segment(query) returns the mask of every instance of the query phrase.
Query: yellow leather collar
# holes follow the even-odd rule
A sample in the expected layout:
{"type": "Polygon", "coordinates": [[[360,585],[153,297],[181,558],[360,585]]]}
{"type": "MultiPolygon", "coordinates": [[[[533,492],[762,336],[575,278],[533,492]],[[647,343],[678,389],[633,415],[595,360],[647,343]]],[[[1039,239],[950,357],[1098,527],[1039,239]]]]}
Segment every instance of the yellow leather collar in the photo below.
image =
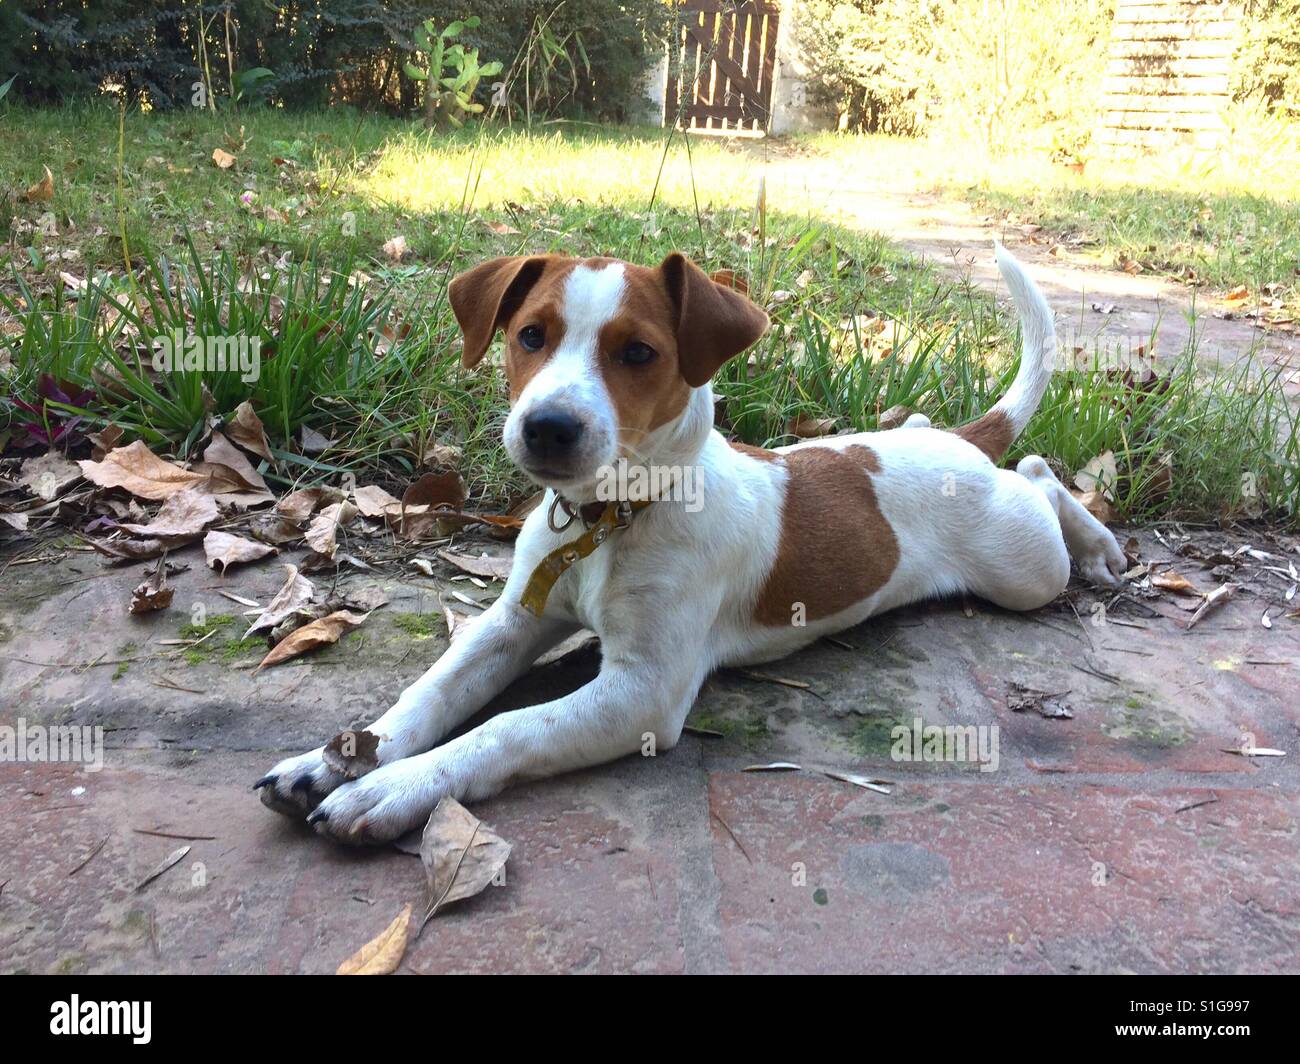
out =
{"type": "Polygon", "coordinates": [[[521,598],[521,605],[540,618],[543,614],[546,602],[554,585],[563,574],[580,560],[592,554],[614,531],[627,527],[633,515],[651,504],[651,499],[634,502],[609,503],[596,521],[578,538],[557,548],[544,557],[531,574],[521,598]]]}

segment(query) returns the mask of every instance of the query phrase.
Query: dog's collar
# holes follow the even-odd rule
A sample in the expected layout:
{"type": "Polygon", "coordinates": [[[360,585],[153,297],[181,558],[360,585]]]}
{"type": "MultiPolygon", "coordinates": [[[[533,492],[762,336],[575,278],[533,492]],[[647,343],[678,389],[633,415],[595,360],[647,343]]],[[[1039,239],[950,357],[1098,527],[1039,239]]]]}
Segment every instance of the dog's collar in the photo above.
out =
{"type": "MultiPolygon", "coordinates": [[[[540,618],[553,586],[563,574],[580,560],[594,552],[614,531],[628,527],[634,514],[651,505],[651,499],[632,502],[614,502],[578,508],[577,512],[588,526],[585,532],[576,539],[555,549],[543,558],[533,571],[521,597],[521,605],[540,618]],[[597,517],[589,521],[588,512],[594,513],[596,506],[604,506],[597,517]]],[[[573,522],[575,511],[564,502],[565,512],[570,515],[570,520],[561,526],[561,530],[573,522]]],[[[547,519],[552,519],[556,504],[564,501],[557,495],[547,519]]]]}

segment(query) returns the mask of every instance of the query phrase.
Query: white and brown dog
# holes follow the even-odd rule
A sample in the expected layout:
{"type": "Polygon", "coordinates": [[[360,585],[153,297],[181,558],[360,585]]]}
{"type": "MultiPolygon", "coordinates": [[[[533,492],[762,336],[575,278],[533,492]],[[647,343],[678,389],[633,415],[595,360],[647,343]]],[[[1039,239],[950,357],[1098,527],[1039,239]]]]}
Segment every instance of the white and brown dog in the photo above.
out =
{"type": "Polygon", "coordinates": [[[1071,554],[1085,578],[1116,584],[1126,562],[1112,534],[1073,498],[1039,457],[1025,457],[1013,472],[996,464],[1036,410],[1052,371],[1055,339],[1050,309],[1020,265],[999,246],[998,261],[1020,314],[1023,344],[1019,373],[1007,395],[979,419],[949,433],[916,416],[898,430],[819,439],[772,451],[728,443],[713,427],[711,379],[722,364],[759,340],[769,322],[762,310],[676,253],[655,270],[608,259],[516,257],[491,260],[455,278],[448,295],[464,337],[464,365],[474,367],[502,328],[512,408],[504,429],[511,458],[550,491],[522,528],[505,593],[367,731],[378,737],[376,769],[351,780],[325,763],[323,748],[283,761],[257,784],[266,805],[312,823],[318,832],[352,843],[388,841],[422,824],[443,795],[474,802],[513,783],[598,764],[641,750],[651,735],[658,749],[674,747],[702,682],[717,667],[769,661],[896,606],[966,591],[1012,610],[1031,610],[1052,601],[1068,584],[1071,554]],[[601,637],[601,668],[598,677],[565,698],[501,714],[450,741],[442,741],[547,651],[582,626],[601,637]],[[555,505],[587,515],[605,473],[622,458],[638,471],[692,470],[698,505],[664,497],[613,523],[588,531],[582,551],[572,549],[582,526],[559,527],[555,505]],[[536,604],[534,585],[558,556],[536,604]]]}

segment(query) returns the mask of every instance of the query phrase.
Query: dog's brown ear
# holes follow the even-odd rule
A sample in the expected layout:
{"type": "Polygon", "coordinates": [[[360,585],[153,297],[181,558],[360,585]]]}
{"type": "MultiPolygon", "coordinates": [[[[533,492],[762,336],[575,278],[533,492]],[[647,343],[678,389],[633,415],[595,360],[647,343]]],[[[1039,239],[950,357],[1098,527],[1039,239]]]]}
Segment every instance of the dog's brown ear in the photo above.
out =
{"type": "Polygon", "coordinates": [[[510,256],[492,259],[456,276],[451,282],[448,291],[448,298],[464,338],[462,363],[467,369],[476,366],[484,356],[498,328],[505,323],[544,271],[547,260],[543,257],[510,256]]]}
{"type": "Polygon", "coordinates": [[[673,253],[666,258],[659,268],[676,312],[676,333],[680,372],[689,385],[698,388],[711,379],[724,362],[748,348],[762,336],[768,325],[767,314],[736,289],[734,275],[726,278],[729,283],[718,283],[680,253],[673,253]]]}

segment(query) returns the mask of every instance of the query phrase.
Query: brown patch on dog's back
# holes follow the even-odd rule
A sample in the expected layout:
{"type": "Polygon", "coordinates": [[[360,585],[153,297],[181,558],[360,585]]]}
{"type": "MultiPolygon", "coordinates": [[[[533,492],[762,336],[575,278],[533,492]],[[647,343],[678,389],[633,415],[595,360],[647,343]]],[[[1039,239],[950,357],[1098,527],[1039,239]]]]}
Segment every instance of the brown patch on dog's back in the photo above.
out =
{"type": "Polygon", "coordinates": [[[879,456],[870,448],[857,444],[839,451],[826,447],[806,447],[773,456],[781,461],[788,473],[781,517],[782,525],[777,558],[756,603],[754,617],[759,624],[771,627],[791,624],[796,602],[804,605],[804,619],[811,621],[830,616],[855,604],[882,588],[896,569],[900,557],[897,538],[879,508],[871,473],[881,471],[879,456]]]}
{"type": "Polygon", "coordinates": [[[1016,436],[1011,422],[1001,410],[992,409],[977,419],[953,430],[953,433],[971,443],[988,456],[993,462],[1000,462],[1016,436]]]}

